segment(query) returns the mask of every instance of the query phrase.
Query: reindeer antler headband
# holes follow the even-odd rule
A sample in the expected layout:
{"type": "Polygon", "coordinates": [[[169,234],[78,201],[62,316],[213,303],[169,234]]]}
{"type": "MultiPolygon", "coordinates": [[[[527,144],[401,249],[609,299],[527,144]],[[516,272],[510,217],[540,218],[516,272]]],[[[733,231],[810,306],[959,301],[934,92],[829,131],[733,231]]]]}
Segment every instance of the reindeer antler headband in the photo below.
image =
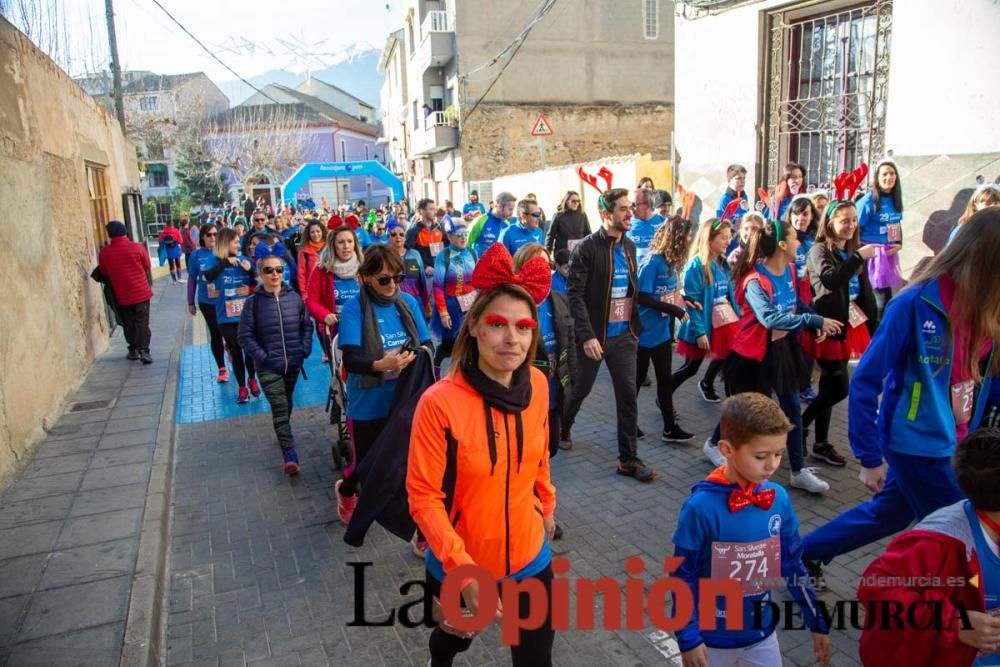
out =
{"type": "Polygon", "coordinates": [[[853,203],[854,197],[858,188],[865,180],[869,172],[868,164],[862,163],[859,167],[852,172],[841,172],[834,180],[834,195],[825,212],[825,216],[828,220],[837,207],[846,203],[853,203]]]}
{"type": "Polygon", "coordinates": [[[603,197],[604,191],[612,189],[613,173],[606,167],[602,166],[596,174],[587,173],[581,165],[578,169],[578,174],[581,180],[595,188],[600,193],[599,198],[599,204],[601,208],[606,211],[611,211],[603,197]],[[603,179],[607,185],[607,189],[601,189],[597,182],[598,177],[603,179]]]}

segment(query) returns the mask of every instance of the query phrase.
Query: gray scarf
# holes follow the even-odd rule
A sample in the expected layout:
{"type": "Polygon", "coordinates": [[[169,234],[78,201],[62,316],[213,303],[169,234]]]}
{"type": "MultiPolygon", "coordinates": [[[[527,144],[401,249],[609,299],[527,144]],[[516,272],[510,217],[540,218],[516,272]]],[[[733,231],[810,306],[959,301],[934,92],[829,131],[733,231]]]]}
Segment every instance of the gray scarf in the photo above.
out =
{"type": "MultiPolygon", "coordinates": [[[[408,335],[415,347],[421,342],[418,338],[417,328],[412,315],[398,289],[393,297],[386,298],[376,293],[365,284],[359,293],[360,306],[363,319],[362,334],[362,354],[368,358],[381,359],[385,354],[381,333],[375,313],[373,303],[382,306],[393,304],[408,335]]],[[[360,387],[365,390],[383,385],[385,381],[383,372],[376,375],[368,374],[362,374],[360,378],[360,387]]]]}

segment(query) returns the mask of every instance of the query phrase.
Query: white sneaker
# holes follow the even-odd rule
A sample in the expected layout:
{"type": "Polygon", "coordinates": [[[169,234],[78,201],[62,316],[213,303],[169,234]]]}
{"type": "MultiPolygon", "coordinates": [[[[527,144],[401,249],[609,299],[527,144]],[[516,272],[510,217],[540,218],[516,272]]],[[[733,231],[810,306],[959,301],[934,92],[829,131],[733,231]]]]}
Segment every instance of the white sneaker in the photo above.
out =
{"type": "Polygon", "coordinates": [[[801,489],[811,493],[823,493],[829,490],[830,487],[828,483],[818,478],[815,473],[817,468],[803,468],[797,473],[792,472],[790,480],[790,485],[795,488],[801,489]]]}
{"type": "Polygon", "coordinates": [[[721,453],[717,445],[713,445],[711,438],[707,438],[703,445],[702,451],[713,465],[717,467],[725,464],[725,458],[721,453]]]}

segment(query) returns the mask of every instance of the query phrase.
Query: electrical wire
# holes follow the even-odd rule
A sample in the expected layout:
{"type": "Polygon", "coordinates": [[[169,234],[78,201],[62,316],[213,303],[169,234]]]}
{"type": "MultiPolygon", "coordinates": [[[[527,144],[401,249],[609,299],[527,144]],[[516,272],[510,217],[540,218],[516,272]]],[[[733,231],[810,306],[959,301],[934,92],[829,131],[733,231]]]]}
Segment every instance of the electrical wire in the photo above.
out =
{"type": "Polygon", "coordinates": [[[543,2],[536,11],[534,16],[515,38],[510,42],[498,53],[491,59],[485,63],[457,77],[461,80],[465,79],[473,74],[484,69],[491,67],[501,60],[507,53],[516,48],[519,49],[519,46],[528,35],[534,27],[552,8],[556,4],[557,0],[543,0],[543,2]]]}
{"type": "Polygon", "coordinates": [[[463,122],[467,121],[474,113],[504,73],[514,59],[533,28],[554,6],[558,0],[545,0],[536,13],[535,17],[527,24],[524,30],[493,59],[487,63],[466,73],[457,77],[464,81],[469,75],[494,64],[508,51],[513,49],[509,58],[483,93],[464,117],[463,122]]]}
{"type": "Polygon", "coordinates": [[[177,19],[157,0],[150,0],[155,4],[187,35],[194,41],[211,57],[245,84],[266,98],[277,104],[282,104],[243,77],[225,63],[209,49],[196,37],[177,19]]]}

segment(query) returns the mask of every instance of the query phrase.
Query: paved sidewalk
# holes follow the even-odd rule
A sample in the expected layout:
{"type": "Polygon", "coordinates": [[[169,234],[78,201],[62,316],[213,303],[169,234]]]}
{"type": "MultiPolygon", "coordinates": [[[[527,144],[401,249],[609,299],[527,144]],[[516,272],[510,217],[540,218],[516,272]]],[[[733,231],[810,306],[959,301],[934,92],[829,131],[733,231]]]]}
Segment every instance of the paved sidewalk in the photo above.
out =
{"type": "Polygon", "coordinates": [[[160,649],[153,630],[156,583],[164,574],[155,570],[157,539],[156,515],[162,513],[172,421],[161,424],[161,409],[175,384],[177,362],[170,360],[185,325],[182,288],[159,280],[154,287],[151,352],[155,362],[147,366],[125,359],[126,345],[118,329],[107,352],[97,359],[79,390],[68,400],[67,409],[36,454],[0,497],[0,665],[118,665],[127,641],[134,649],[131,635],[126,641],[126,618],[133,619],[129,631],[140,635],[138,645],[160,649]]]}

